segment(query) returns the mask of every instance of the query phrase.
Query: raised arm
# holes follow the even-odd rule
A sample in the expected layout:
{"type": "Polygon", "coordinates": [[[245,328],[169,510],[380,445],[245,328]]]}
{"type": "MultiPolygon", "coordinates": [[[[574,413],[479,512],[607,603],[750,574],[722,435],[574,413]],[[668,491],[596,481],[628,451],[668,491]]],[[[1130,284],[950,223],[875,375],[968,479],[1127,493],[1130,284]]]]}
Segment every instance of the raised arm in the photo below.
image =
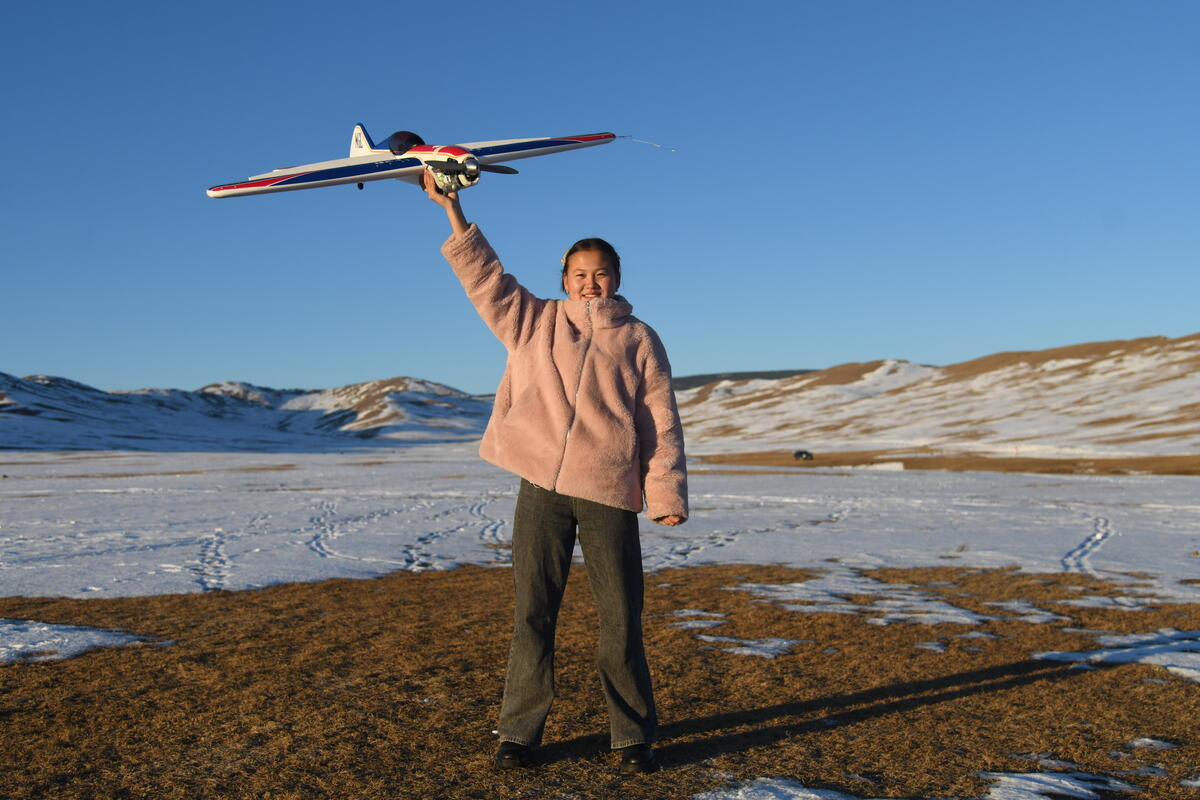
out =
{"type": "Polygon", "coordinates": [[[422,187],[430,199],[445,210],[453,231],[451,238],[443,245],[442,250],[480,317],[499,340],[510,350],[531,339],[547,306],[547,301],[536,297],[518,282],[514,276],[505,272],[498,258],[478,227],[466,220],[456,192],[444,194],[437,189],[432,175],[428,168],[422,177],[422,187]]]}

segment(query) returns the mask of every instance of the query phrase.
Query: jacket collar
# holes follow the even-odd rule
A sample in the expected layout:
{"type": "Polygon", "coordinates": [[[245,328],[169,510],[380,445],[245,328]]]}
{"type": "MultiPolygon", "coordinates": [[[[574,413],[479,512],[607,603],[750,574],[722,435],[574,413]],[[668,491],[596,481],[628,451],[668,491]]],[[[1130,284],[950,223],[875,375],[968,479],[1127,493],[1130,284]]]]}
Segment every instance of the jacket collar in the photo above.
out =
{"type": "Polygon", "coordinates": [[[632,305],[620,294],[611,298],[587,301],[566,299],[560,301],[568,319],[576,328],[584,329],[590,324],[592,328],[613,328],[624,324],[632,313],[632,305]]]}

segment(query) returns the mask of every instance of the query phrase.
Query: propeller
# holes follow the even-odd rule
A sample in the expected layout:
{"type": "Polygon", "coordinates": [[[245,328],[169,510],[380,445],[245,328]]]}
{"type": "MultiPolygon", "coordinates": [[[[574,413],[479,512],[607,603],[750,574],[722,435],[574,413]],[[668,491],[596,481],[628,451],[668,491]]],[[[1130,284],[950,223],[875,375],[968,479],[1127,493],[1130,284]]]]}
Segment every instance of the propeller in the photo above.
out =
{"type": "Polygon", "coordinates": [[[448,160],[444,161],[428,161],[424,163],[438,171],[447,174],[461,174],[473,179],[481,172],[487,172],[499,174],[519,174],[516,169],[503,165],[480,164],[474,157],[468,157],[462,162],[448,160]]]}

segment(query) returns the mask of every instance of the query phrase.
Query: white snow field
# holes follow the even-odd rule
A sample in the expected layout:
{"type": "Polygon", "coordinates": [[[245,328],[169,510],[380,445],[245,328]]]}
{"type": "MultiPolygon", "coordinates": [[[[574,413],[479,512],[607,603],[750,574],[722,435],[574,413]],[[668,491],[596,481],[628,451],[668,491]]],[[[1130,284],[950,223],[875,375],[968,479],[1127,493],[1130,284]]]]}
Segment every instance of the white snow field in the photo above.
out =
{"type": "MultiPolygon", "coordinates": [[[[505,564],[517,479],[477,458],[473,442],[327,453],[0,452],[0,595],[107,597],[250,588],[285,582],[374,576],[397,570],[449,569],[461,564],[505,564]]],[[[1179,583],[1200,575],[1200,479],[1187,476],[1099,476],[845,469],[726,470],[693,464],[690,479],[692,517],[683,527],[666,528],[642,519],[643,551],[647,570],[715,563],[774,563],[827,570],[827,578],[806,584],[806,593],[835,603],[837,593],[866,594],[858,568],[921,566],[1019,567],[1025,570],[1081,572],[1121,582],[1130,573],[1148,573],[1153,588],[1133,587],[1117,603],[1135,608],[1156,597],[1200,603],[1200,586],[1179,583]]],[[[1083,596],[1078,603],[1114,602],[1109,598],[1083,596]]]]}
{"type": "MultiPolygon", "coordinates": [[[[0,461],[0,595],[106,597],[246,589],[284,582],[369,577],[399,570],[451,569],[460,564],[505,565],[517,480],[479,460],[470,441],[314,453],[144,452],[3,452],[0,461]]],[[[873,624],[973,623],[981,617],[910,587],[881,584],[860,572],[871,567],[952,566],[1081,572],[1130,586],[1117,600],[1080,592],[1079,604],[1114,604],[1133,613],[1158,599],[1200,603],[1200,585],[1180,582],[1200,576],[1200,480],[1180,476],[1082,476],[849,469],[725,470],[693,464],[691,479],[692,517],[684,527],[668,528],[641,522],[647,570],[715,563],[776,563],[822,571],[811,580],[786,586],[748,585],[734,587],[801,612],[820,610],[863,615],[873,624]]],[[[1036,655],[1073,661],[1140,661],[1164,667],[1163,679],[1200,681],[1200,632],[1165,629],[1117,637],[1097,630],[1094,650],[1036,655]]],[[[0,620],[0,659],[12,661],[72,656],[90,647],[141,641],[126,632],[52,626],[33,620],[0,620]]],[[[1124,790],[1115,778],[1055,770],[1025,775],[990,774],[989,800],[1042,800],[1045,796],[1098,797],[1096,790],[1124,790]]],[[[674,623],[696,628],[698,645],[768,659],[795,644],[786,640],[737,640],[721,636],[719,616],[691,608],[674,623]]],[[[766,778],[702,796],[706,800],[849,797],[766,778]]],[[[994,614],[1042,624],[1056,617],[1051,611],[1016,601],[996,605],[994,614]]]]}

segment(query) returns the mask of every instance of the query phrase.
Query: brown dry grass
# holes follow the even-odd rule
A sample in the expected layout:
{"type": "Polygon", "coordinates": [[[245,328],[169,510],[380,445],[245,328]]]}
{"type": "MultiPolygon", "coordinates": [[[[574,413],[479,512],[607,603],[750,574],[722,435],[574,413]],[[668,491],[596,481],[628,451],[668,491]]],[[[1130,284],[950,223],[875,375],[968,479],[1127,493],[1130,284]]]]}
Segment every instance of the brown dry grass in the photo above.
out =
{"type": "MultiPolygon", "coordinates": [[[[1037,351],[1019,351],[1003,352],[942,367],[942,379],[947,381],[968,379],[992,371],[1022,364],[1034,366],[1057,360],[1080,359],[1090,362],[1106,358],[1139,354],[1155,348],[1179,346],[1200,340],[1200,333],[1174,339],[1161,336],[1146,337],[1132,340],[1118,340],[1077,344],[1037,351]]],[[[1084,363],[1072,368],[1090,370],[1091,363],[1084,363]]]]}
{"type": "MultiPolygon", "coordinates": [[[[259,472],[288,471],[296,468],[296,464],[286,463],[285,464],[257,465],[238,467],[225,467],[198,469],[131,472],[115,472],[85,473],[54,475],[55,479],[87,480],[96,479],[120,479],[154,477],[169,477],[212,474],[227,472],[259,472]]],[[[42,480],[45,475],[35,475],[8,476],[19,479],[42,480]]],[[[39,463],[52,464],[56,462],[17,462],[9,466],[26,466],[39,463]]]]}
{"type": "MultiPolygon", "coordinates": [[[[1064,366],[1063,370],[1088,372],[1098,360],[1143,354],[1148,351],[1171,348],[1183,351],[1200,341],[1200,333],[1173,339],[1161,335],[1130,340],[1117,340],[1077,344],[1036,351],[1006,351],[944,366],[934,380],[938,384],[967,380],[993,371],[1019,366],[1033,367],[1059,360],[1079,360],[1083,362],[1064,366]]],[[[879,368],[885,362],[878,360],[869,362],[850,362],[779,381],[779,388],[774,391],[738,399],[727,404],[729,408],[775,397],[785,397],[795,392],[798,384],[803,390],[826,385],[841,385],[853,383],[879,368]]],[[[719,381],[703,386],[692,400],[680,407],[698,405],[707,399],[719,381]]],[[[1179,366],[1200,365],[1200,357],[1185,355],[1172,361],[1179,366]]],[[[748,383],[743,380],[730,383],[734,387],[748,383]]],[[[1162,380],[1174,380],[1176,375],[1163,375],[1162,380]]],[[[900,387],[891,391],[900,393],[908,387],[900,387]]]]}
{"type": "Polygon", "coordinates": [[[805,388],[833,385],[844,385],[857,382],[883,365],[882,359],[869,362],[851,362],[828,368],[806,376],[805,388]]]}
{"type": "MultiPolygon", "coordinates": [[[[795,392],[828,385],[841,385],[853,383],[879,368],[884,361],[853,362],[777,380],[772,390],[725,401],[722,406],[727,409],[734,409],[748,405],[762,403],[764,408],[771,407],[770,400],[783,400],[793,396],[795,392]]],[[[685,410],[708,401],[716,387],[725,382],[731,388],[746,386],[749,380],[726,381],[719,380],[699,387],[694,396],[680,402],[680,408],[685,410]]]]}
{"type": "MultiPolygon", "coordinates": [[[[728,565],[661,572],[648,579],[646,629],[663,727],[660,774],[630,778],[616,777],[607,744],[605,715],[590,660],[594,645],[594,614],[582,569],[575,569],[560,624],[559,691],[540,766],[512,774],[495,773],[489,764],[509,630],[510,571],[484,568],[278,586],[258,591],[108,600],[2,599],[0,617],[115,627],[173,642],[168,646],[104,648],[68,661],[0,667],[0,795],[11,798],[684,798],[734,779],[787,775],[809,785],[876,797],[977,796],[984,791],[979,770],[1038,771],[1037,765],[1013,754],[1048,753],[1104,775],[1161,763],[1169,777],[1130,779],[1148,790],[1141,797],[1171,799],[1195,796],[1178,785],[1200,762],[1195,726],[1200,710],[1197,686],[1153,667],[1132,665],[1085,671],[1058,662],[1031,660],[1034,651],[1089,649],[1095,639],[1062,628],[1000,619],[978,626],[870,625],[860,616],[797,613],[726,588],[743,582],[784,583],[805,579],[806,573],[781,567],[728,565]],[[808,641],[772,661],[707,649],[666,614],[686,607],[727,614],[728,624],[707,632],[744,638],[779,637],[808,641]],[[1182,747],[1160,753],[1126,748],[1141,735],[1177,740],[1182,747]],[[952,635],[978,629],[1004,638],[969,641],[952,635]],[[936,654],[913,646],[937,638],[948,650],[936,654]]],[[[921,584],[952,603],[995,615],[985,601],[1023,598],[1072,617],[1073,626],[1125,632],[1200,627],[1200,606],[1169,606],[1137,613],[1053,606],[1081,583],[1103,592],[1103,585],[1077,576],[1037,576],[1005,571],[930,569],[874,572],[881,580],[921,584]]]]}
{"type": "Polygon", "coordinates": [[[726,410],[730,411],[750,405],[757,405],[760,410],[772,407],[794,396],[796,392],[829,385],[844,385],[854,383],[883,365],[883,361],[848,363],[789,379],[778,381],[772,389],[725,401],[721,406],[726,410]]]}
{"type": "Polygon", "coordinates": [[[766,451],[726,454],[696,455],[694,459],[703,464],[796,468],[865,466],[889,462],[902,462],[907,470],[935,470],[1013,472],[1067,474],[1131,474],[1136,473],[1182,475],[1200,475],[1200,455],[1168,455],[1113,458],[1052,458],[1006,457],[964,453],[921,452],[921,447],[903,449],[816,453],[811,461],[797,461],[790,451],[766,451]]]}
{"type": "Polygon", "coordinates": [[[1120,436],[1101,438],[1096,439],[1096,444],[1127,444],[1144,442],[1163,439],[1185,439],[1192,436],[1200,435],[1200,428],[1195,430],[1175,431],[1163,433],[1138,435],[1136,436],[1120,436]]]}

